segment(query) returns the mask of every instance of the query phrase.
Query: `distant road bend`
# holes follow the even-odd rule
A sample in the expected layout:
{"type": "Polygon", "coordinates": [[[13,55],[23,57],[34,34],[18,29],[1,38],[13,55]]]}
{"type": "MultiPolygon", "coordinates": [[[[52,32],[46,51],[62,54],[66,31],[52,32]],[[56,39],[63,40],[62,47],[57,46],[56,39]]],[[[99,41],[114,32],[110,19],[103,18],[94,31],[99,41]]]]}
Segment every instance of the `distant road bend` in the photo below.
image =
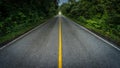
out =
{"type": "Polygon", "coordinates": [[[45,24],[40,25],[38,28],[26,35],[20,39],[5,47],[0,49],[0,68],[120,68],[120,50],[112,44],[111,44],[105,40],[103,40],[86,30],[81,26],[80,26],[67,18],[61,15],[58,15],[45,23],[45,24]]]}

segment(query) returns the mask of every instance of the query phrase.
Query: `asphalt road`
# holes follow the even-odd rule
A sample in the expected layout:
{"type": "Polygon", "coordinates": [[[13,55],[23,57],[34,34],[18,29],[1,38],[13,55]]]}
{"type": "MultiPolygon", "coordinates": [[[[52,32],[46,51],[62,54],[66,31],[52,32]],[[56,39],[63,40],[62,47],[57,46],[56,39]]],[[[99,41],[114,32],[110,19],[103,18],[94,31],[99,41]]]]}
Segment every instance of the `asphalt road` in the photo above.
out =
{"type": "Polygon", "coordinates": [[[85,30],[80,26],[76,24],[72,21],[63,16],[56,16],[48,21],[44,24],[35,30],[28,34],[22,38],[13,43],[8,46],[7,46],[0,50],[0,68],[58,68],[59,62],[58,64],[58,59],[59,53],[58,55],[59,47],[59,23],[61,19],[62,29],[62,62],[61,62],[63,66],[61,67],[66,68],[120,68],[120,51],[109,44],[102,40],[85,30]]]}

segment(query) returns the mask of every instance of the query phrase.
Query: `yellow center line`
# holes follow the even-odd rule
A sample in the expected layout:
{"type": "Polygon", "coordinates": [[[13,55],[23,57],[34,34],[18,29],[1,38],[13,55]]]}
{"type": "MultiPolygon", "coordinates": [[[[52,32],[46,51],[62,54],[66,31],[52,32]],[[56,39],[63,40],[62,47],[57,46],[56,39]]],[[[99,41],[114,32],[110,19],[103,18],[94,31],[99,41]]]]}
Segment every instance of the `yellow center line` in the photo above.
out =
{"type": "Polygon", "coordinates": [[[59,47],[58,51],[59,49],[58,54],[58,68],[62,68],[62,27],[61,18],[59,18],[59,47]]]}

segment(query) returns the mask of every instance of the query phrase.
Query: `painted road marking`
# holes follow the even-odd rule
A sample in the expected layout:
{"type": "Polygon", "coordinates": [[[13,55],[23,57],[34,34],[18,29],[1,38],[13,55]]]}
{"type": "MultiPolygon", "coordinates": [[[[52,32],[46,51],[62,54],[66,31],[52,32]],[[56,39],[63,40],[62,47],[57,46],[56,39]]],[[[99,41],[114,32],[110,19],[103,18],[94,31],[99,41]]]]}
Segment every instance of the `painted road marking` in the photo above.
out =
{"type": "Polygon", "coordinates": [[[0,46],[0,50],[1,50],[13,44],[17,41],[19,41],[19,40],[33,32],[46,24],[48,23],[46,22],[42,23],[44,24],[39,25],[36,27],[30,30],[24,34],[20,36],[12,41],[1,47],[0,46]]]}
{"type": "Polygon", "coordinates": [[[120,51],[120,48],[119,48],[115,45],[106,40],[98,35],[92,32],[86,28],[72,21],[73,23],[79,26],[83,29],[91,34],[104,42],[111,46],[119,51],[120,51]]]}
{"type": "Polygon", "coordinates": [[[62,68],[62,27],[61,18],[59,18],[59,45],[58,58],[58,68],[62,68]]]}

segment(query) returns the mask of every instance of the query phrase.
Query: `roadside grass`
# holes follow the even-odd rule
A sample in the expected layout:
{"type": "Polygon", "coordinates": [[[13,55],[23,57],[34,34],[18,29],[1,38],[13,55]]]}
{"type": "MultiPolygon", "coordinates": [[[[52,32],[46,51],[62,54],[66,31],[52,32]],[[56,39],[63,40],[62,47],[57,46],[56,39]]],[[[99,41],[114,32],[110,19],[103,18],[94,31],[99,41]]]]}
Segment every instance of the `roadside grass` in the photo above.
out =
{"type": "Polygon", "coordinates": [[[46,19],[42,20],[41,20],[38,22],[33,23],[29,24],[23,24],[16,27],[15,26],[15,30],[14,31],[7,34],[1,37],[0,38],[0,47],[4,46],[4,45],[18,37],[23,34],[34,28],[39,25],[43,23],[43,21],[44,23],[46,19]]]}
{"type": "MultiPolygon", "coordinates": [[[[91,23],[90,21],[87,20],[83,20],[83,19],[81,20],[79,19],[79,20],[72,18],[68,17],[77,23],[85,27],[91,31],[99,35],[99,36],[103,37],[109,41],[111,41],[112,43],[115,43],[117,45],[120,46],[120,37],[119,34],[120,32],[117,29],[116,32],[118,31],[118,33],[115,33],[112,31],[114,28],[109,28],[107,24],[103,24],[103,26],[102,26],[98,24],[98,25],[95,25],[95,23],[91,23]],[[103,28],[105,28],[104,30],[103,28]],[[104,26],[104,27],[103,27],[104,26]],[[107,28],[107,29],[106,28],[107,28]],[[106,30],[105,30],[106,29],[106,30]]],[[[91,21],[92,21],[92,20],[91,21]]]]}

